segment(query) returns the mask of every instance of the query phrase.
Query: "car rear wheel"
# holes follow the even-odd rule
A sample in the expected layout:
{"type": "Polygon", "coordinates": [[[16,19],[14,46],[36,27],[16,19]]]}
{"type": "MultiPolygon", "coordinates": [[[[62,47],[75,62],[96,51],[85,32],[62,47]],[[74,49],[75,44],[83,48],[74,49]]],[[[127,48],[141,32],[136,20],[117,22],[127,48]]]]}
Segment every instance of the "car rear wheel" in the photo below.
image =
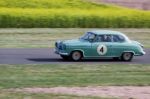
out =
{"type": "Polygon", "coordinates": [[[71,56],[72,60],[77,61],[81,60],[82,56],[82,53],[78,51],[73,51],[75,52],[72,52],[71,56]]]}
{"type": "Polygon", "coordinates": [[[123,52],[121,59],[124,61],[131,61],[133,57],[133,53],[129,52],[125,52],[124,54],[123,52]]]}
{"type": "Polygon", "coordinates": [[[65,60],[69,60],[69,56],[61,55],[60,56],[65,60]]]}

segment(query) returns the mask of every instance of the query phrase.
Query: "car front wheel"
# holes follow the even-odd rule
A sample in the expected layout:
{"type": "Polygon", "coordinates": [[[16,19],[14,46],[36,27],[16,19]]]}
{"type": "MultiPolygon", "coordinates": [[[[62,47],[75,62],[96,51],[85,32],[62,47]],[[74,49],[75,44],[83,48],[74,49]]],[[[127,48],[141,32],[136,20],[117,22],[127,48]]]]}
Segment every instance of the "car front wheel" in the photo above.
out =
{"type": "Polygon", "coordinates": [[[133,53],[129,52],[126,52],[122,54],[121,59],[124,61],[131,61],[133,57],[133,53]]]}
{"type": "Polygon", "coordinates": [[[78,51],[73,51],[75,52],[72,52],[71,56],[72,60],[77,61],[81,60],[82,56],[82,53],[78,51]]]}

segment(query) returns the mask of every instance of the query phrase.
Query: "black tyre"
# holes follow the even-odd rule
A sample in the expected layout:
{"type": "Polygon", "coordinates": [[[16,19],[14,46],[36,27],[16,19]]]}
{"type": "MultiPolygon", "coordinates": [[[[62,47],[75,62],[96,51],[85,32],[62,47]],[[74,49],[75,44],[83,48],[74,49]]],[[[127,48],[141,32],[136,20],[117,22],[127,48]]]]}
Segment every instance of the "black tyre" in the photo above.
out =
{"type": "Polygon", "coordinates": [[[122,54],[121,59],[124,61],[131,61],[133,57],[133,53],[129,52],[126,52],[122,54]]]}
{"type": "Polygon", "coordinates": [[[75,51],[71,53],[71,59],[74,61],[78,61],[82,59],[82,53],[79,51],[75,51]]]}
{"type": "Polygon", "coordinates": [[[65,60],[69,60],[69,56],[61,55],[60,56],[65,60]]]}

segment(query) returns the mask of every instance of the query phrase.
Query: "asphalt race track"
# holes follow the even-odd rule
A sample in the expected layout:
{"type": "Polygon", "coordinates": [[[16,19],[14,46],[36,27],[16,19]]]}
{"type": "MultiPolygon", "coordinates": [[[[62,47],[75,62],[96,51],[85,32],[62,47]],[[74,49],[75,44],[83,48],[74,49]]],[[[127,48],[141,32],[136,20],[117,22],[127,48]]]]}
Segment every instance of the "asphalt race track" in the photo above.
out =
{"type": "Polygon", "coordinates": [[[92,60],[94,59],[90,60],[83,60],[79,62],[68,61],[64,61],[60,56],[54,53],[54,49],[50,48],[48,49],[47,47],[46,49],[42,48],[34,49],[36,48],[28,49],[11,49],[13,48],[7,49],[1,48],[0,51],[0,64],[60,64],[64,63],[62,64],[77,63],[83,63],[87,64],[92,63],[100,63],[100,64],[104,63],[109,64],[113,63],[115,64],[119,63],[120,64],[124,63],[129,64],[150,64],[150,49],[145,49],[146,53],[146,55],[142,56],[138,56],[134,57],[134,59],[130,62],[117,61],[110,59],[102,59],[92,60]]]}

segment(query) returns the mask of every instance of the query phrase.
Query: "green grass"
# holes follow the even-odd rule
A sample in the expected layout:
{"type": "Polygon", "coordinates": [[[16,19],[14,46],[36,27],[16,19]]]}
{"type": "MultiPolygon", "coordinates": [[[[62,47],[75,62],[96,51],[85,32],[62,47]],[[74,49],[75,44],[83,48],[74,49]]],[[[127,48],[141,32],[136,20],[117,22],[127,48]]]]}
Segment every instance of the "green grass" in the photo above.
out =
{"type": "Polygon", "coordinates": [[[131,85],[134,86],[149,86],[150,84],[150,65],[139,65],[113,64],[111,65],[103,64],[56,64],[53,64],[49,65],[0,65],[0,89],[14,88],[35,87],[47,87],[68,86],[114,86],[112,85],[121,86],[131,85]]]}
{"type": "Polygon", "coordinates": [[[101,28],[111,27],[114,28],[118,28],[122,27],[125,28],[129,27],[130,28],[134,27],[139,28],[149,28],[150,26],[150,11],[144,11],[128,9],[120,7],[116,7],[111,5],[97,4],[89,2],[85,0],[34,0],[1,0],[0,3],[0,27],[2,28],[17,27],[24,27],[26,28],[31,27],[51,27],[53,28],[60,27],[64,28],[69,27],[75,27],[92,28],[96,28],[94,27],[101,28]]]}
{"type": "Polygon", "coordinates": [[[70,95],[56,94],[43,94],[37,93],[39,94],[27,93],[16,92],[4,91],[0,91],[0,99],[117,99],[115,98],[102,98],[98,97],[84,96],[80,96],[70,95]]]}
{"type": "Polygon", "coordinates": [[[0,3],[0,7],[16,8],[80,8],[89,9],[99,7],[101,6],[103,8],[116,8],[114,7],[108,6],[103,4],[99,4],[99,5],[94,3],[90,3],[85,0],[41,0],[43,1],[39,0],[22,0],[24,1],[20,0],[1,0],[0,3]]]}
{"type": "MultiPolygon", "coordinates": [[[[49,28],[43,29],[39,28],[41,29],[0,29],[0,48],[45,48],[54,47],[54,45],[55,41],[59,40],[72,39],[78,38],[80,37],[86,32],[94,29],[90,29],[72,28],[66,28],[68,29],[63,28],[47,29],[49,28]]],[[[150,29],[108,29],[111,30],[121,31],[124,33],[131,39],[134,40],[141,42],[146,48],[150,48],[150,29]]]]}

